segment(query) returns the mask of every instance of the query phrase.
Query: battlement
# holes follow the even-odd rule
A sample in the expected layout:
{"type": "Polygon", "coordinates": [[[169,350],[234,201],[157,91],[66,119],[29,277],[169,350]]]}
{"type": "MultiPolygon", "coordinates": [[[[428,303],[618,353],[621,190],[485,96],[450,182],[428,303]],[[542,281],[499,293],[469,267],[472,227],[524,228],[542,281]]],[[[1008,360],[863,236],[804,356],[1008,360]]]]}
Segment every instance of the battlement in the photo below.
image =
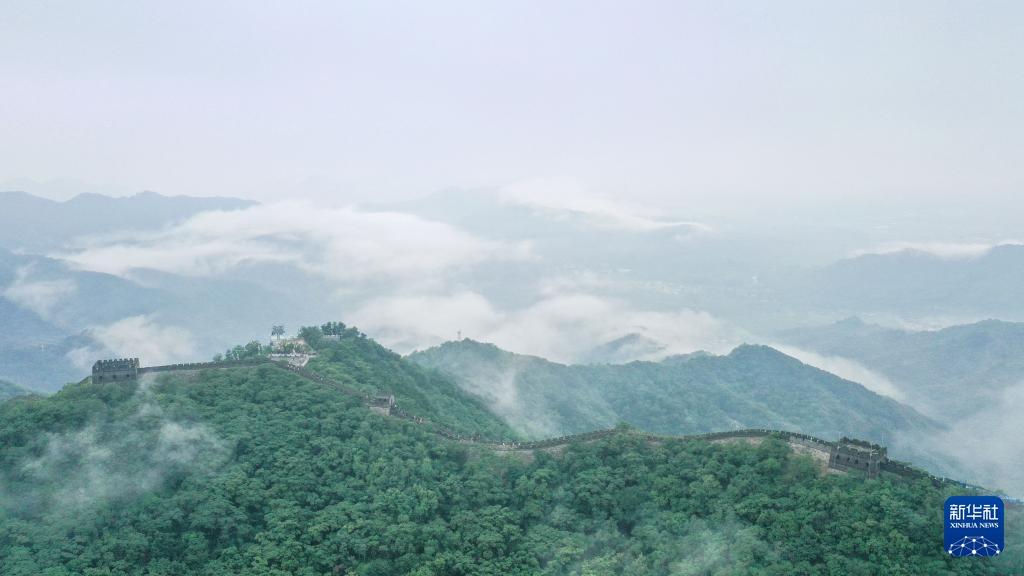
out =
{"type": "Polygon", "coordinates": [[[877,444],[862,440],[843,436],[838,443],[841,444],[846,444],[864,449],[885,450],[885,448],[877,444]]]}
{"type": "Polygon", "coordinates": [[[860,440],[844,437],[831,447],[829,458],[829,467],[838,470],[844,470],[855,469],[865,471],[869,478],[877,477],[881,469],[882,464],[888,461],[886,448],[879,445],[870,443],[860,440]]]}
{"type": "MultiPolygon", "coordinates": [[[[136,378],[139,374],[224,368],[254,367],[265,364],[289,371],[309,380],[330,386],[342,393],[359,399],[374,411],[383,415],[403,419],[427,426],[437,435],[460,442],[484,445],[499,451],[524,451],[549,449],[576,442],[586,442],[621,433],[623,429],[615,428],[535,441],[484,439],[474,436],[465,436],[400,408],[393,395],[371,395],[294,364],[261,358],[233,361],[208,362],[141,367],[137,358],[97,361],[93,367],[93,382],[122,381],[136,378]]],[[[947,478],[935,476],[902,462],[888,459],[885,446],[847,437],[833,442],[805,434],[771,429],[741,429],[679,436],[641,435],[652,441],[676,440],[719,440],[776,437],[784,440],[801,453],[814,452],[821,461],[827,457],[829,469],[840,471],[859,470],[866,472],[866,478],[876,478],[882,470],[901,477],[930,479],[936,486],[952,485],[983,492],[984,488],[947,478]]],[[[1014,505],[1019,505],[1020,500],[1013,500],[1014,505]]]]}
{"type": "Polygon", "coordinates": [[[100,360],[95,363],[92,368],[92,379],[93,383],[131,380],[137,378],[139,370],[139,358],[126,358],[124,359],[116,359],[100,360]]]}

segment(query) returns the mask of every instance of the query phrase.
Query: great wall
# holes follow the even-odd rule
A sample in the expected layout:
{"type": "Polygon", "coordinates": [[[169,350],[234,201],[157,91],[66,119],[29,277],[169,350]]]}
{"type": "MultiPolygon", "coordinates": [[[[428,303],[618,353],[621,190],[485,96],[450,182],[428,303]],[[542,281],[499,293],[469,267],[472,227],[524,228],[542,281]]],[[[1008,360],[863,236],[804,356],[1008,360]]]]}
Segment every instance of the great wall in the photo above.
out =
{"type": "MultiPolygon", "coordinates": [[[[830,441],[801,433],[769,429],[745,429],[686,435],[657,435],[619,428],[606,429],[533,441],[490,439],[460,434],[428,419],[410,413],[399,407],[393,395],[372,395],[323,376],[306,368],[286,362],[262,358],[249,360],[188,363],[141,367],[137,358],[96,361],[91,376],[93,382],[122,382],[135,379],[143,374],[266,366],[288,371],[305,379],[331,387],[346,395],[357,399],[370,409],[383,415],[408,421],[427,428],[438,436],[461,443],[483,446],[499,452],[520,453],[555,449],[573,444],[590,442],[618,434],[629,433],[654,442],[670,440],[692,440],[719,441],[775,438],[785,441],[797,453],[809,454],[823,464],[826,470],[840,472],[857,471],[864,472],[867,478],[876,478],[883,472],[912,480],[928,480],[937,486],[954,486],[986,493],[986,488],[949,478],[932,475],[903,462],[888,459],[886,447],[859,440],[844,437],[837,441],[830,441]]],[[[1020,500],[1004,497],[1009,505],[1021,506],[1020,500]]]]}

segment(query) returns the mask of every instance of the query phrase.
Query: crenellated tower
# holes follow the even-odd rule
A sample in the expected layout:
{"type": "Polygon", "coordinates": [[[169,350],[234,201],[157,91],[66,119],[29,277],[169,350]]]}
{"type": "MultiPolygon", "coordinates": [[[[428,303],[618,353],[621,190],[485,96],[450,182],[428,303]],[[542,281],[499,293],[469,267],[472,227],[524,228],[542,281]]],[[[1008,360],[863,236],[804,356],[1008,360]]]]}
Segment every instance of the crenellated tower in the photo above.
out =
{"type": "Polygon", "coordinates": [[[92,383],[110,382],[132,380],[137,378],[139,369],[139,358],[126,358],[124,359],[116,359],[100,360],[95,363],[92,368],[92,383]]]}

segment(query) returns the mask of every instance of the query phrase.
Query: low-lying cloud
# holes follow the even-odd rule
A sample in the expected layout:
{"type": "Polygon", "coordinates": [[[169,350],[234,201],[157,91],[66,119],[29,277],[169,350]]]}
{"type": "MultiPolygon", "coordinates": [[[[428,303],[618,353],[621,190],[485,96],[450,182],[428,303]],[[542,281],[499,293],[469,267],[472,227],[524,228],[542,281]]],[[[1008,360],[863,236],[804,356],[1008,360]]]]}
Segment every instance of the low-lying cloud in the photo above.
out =
{"type": "Polygon", "coordinates": [[[164,230],[82,239],[77,247],[61,256],[77,268],[128,277],[136,269],[151,269],[189,276],[205,276],[223,273],[245,264],[284,263],[343,285],[374,279],[414,280],[434,277],[454,268],[472,265],[488,258],[522,257],[524,248],[484,241],[446,224],[427,220],[412,215],[389,212],[365,212],[352,209],[321,209],[309,204],[289,202],[255,206],[242,210],[205,212],[164,230]]]}
{"type": "Polygon", "coordinates": [[[884,243],[870,249],[854,251],[853,257],[874,254],[881,255],[905,252],[919,252],[946,259],[966,259],[984,256],[996,247],[1011,245],[1022,245],[1024,242],[1016,240],[1004,240],[996,242],[966,242],[962,243],[942,242],[896,242],[884,243]]]}
{"type": "Polygon", "coordinates": [[[198,351],[192,334],[186,329],[174,326],[162,325],[149,316],[141,315],[125,318],[108,325],[93,327],[85,332],[92,342],[90,345],[75,348],[68,352],[68,358],[77,368],[88,369],[97,358],[112,357],[139,357],[145,365],[159,365],[194,360],[198,351]]]}
{"type": "Polygon", "coordinates": [[[786,354],[797,359],[806,364],[836,375],[847,380],[853,381],[878,394],[903,402],[906,398],[902,391],[887,377],[870,369],[855,361],[844,357],[820,354],[788,345],[772,344],[773,347],[786,354]]]}
{"type": "Polygon", "coordinates": [[[633,232],[646,232],[674,228],[684,229],[693,232],[708,232],[712,228],[700,222],[661,219],[655,211],[648,208],[585,193],[579,184],[571,180],[552,179],[526,181],[504,187],[499,192],[499,199],[508,204],[526,206],[547,213],[556,218],[579,214],[591,225],[597,228],[633,232]]]}
{"type": "Polygon", "coordinates": [[[935,453],[942,454],[951,461],[959,462],[962,470],[968,471],[966,476],[957,479],[1003,491],[1016,498],[1024,498],[1024,440],[1024,421],[1019,417],[1024,410],[1024,382],[1003,390],[998,398],[986,403],[978,412],[967,417],[956,419],[946,431],[924,438],[913,438],[915,443],[935,453]]]}
{"type": "Polygon", "coordinates": [[[38,279],[33,277],[34,266],[26,265],[18,268],[15,272],[15,279],[2,291],[2,296],[9,300],[34,312],[44,319],[50,319],[53,312],[60,302],[74,294],[77,289],[76,283],[70,279],[38,279]]]}
{"type": "Polygon", "coordinates": [[[384,343],[402,352],[429,347],[454,338],[459,334],[516,352],[541,356],[556,361],[569,363],[583,360],[594,348],[627,335],[636,334],[662,345],[651,356],[637,359],[651,359],[703,349],[713,352],[727,352],[743,341],[743,333],[706,313],[686,309],[663,311],[638,309],[623,301],[586,293],[551,294],[526,307],[507,310],[496,309],[482,294],[465,291],[451,295],[399,296],[376,299],[353,311],[350,316],[356,325],[374,335],[384,343]]]}
{"type": "MultiPolygon", "coordinates": [[[[531,252],[529,238],[509,242],[484,239],[453,226],[409,214],[348,208],[323,209],[307,203],[284,202],[230,211],[204,212],[165,229],[80,238],[61,255],[72,267],[150,282],[152,277],[136,273],[148,269],[188,277],[228,276],[248,265],[283,265],[295,269],[295,276],[281,281],[299,283],[314,278],[324,282],[325,311],[341,309],[340,317],[402,353],[453,339],[460,333],[514,350],[568,362],[583,358],[592,348],[633,333],[663,344],[663,354],[706,349],[723,352],[739,342],[734,330],[706,313],[682,308],[669,311],[648,309],[602,294],[610,289],[603,275],[585,270],[570,271],[531,252]],[[494,264],[509,261],[537,263],[538,277],[522,273],[509,285],[493,282],[494,264]]],[[[195,342],[185,330],[159,324],[153,315],[129,317],[110,325],[94,327],[88,332],[97,345],[73,350],[69,357],[81,364],[98,355],[139,355],[149,364],[194,358],[195,342]]],[[[572,190],[558,196],[543,193],[543,187],[529,194],[512,193],[507,199],[539,209],[583,215],[596,226],[637,231],[694,227],[694,223],[660,220],[619,203],[603,201],[572,190]]]]}
{"type": "Polygon", "coordinates": [[[126,418],[96,419],[78,430],[47,435],[45,447],[40,455],[20,464],[20,471],[29,481],[20,494],[1,494],[0,504],[32,509],[36,512],[55,511],[62,513],[84,510],[108,501],[129,499],[160,488],[172,475],[206,473],[213,470],[228,454],[225,443],[203,424],[176,419],[165,413],[151,392],[152,374],[140,379],[138,388],[132,401],[136,404],[134,411],[126,418]]]}

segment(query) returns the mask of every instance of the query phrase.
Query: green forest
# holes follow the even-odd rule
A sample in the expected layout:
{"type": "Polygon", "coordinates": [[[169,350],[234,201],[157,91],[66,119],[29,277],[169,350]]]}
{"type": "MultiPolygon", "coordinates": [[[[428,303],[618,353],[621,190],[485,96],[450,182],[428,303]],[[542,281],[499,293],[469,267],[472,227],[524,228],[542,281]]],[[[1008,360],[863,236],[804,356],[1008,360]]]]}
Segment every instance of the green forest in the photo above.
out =
{"type": "Polygon", "coordinates": [[[559,364],[540,358],[507,352],[492,345],[463,339],[409,355],[411,362],[449,374],[467,390],[496,398],[506,394],[496,381],[515,388],[514,402],[495,402],[496,410],[524,434],[541,437],[588,431],[625,421],[651,432],[678,435],[743,428],[768,428],[795,431],[832,439],[846,435],[885,444],[902,456],[922,458],[908,446],[897,446],[899,439],[911,435],[926,435],[939,429],[939,425],[908,407],[847,380],[805,364],[770,347],[744,345],[723,356],[696,354],[670,357],[660,362],[632,362],[625,364],[559,364]]]}
{"type": "MultiPolygon", "coordinates": [[[[14,398],[0,405],[0,571],[4,576],[125,575],[568,575],[1015,574],[1024,570],[1017,543],[998,559],[949,559],[942,553],[941,504],[949,493],[923,481],[867,480],[858,475],[823,475],[811,458],[793,455],[786,443],[771,438],[758,444],[674,440],[652,441],[628,432],[550,452],[506,454],[444,440],[417,424],[376,414],[336,389],[269,365],[142,376],[137,382],[95,385],[85,380],[49,397],[14,398]]],[[[411,365],[359,334],[346,334],[336,342],[321,343],[316,369],[365,390],[388,386],[410,410],[468,431],[498,435],[508,430],[482,406],[442,376],[411,365]]]]}
{"type": "Polygon", "coordinates": [[[0,379],[0,402],[16,396],[31,394],[31,392],[22,387],[0,379]]]}

